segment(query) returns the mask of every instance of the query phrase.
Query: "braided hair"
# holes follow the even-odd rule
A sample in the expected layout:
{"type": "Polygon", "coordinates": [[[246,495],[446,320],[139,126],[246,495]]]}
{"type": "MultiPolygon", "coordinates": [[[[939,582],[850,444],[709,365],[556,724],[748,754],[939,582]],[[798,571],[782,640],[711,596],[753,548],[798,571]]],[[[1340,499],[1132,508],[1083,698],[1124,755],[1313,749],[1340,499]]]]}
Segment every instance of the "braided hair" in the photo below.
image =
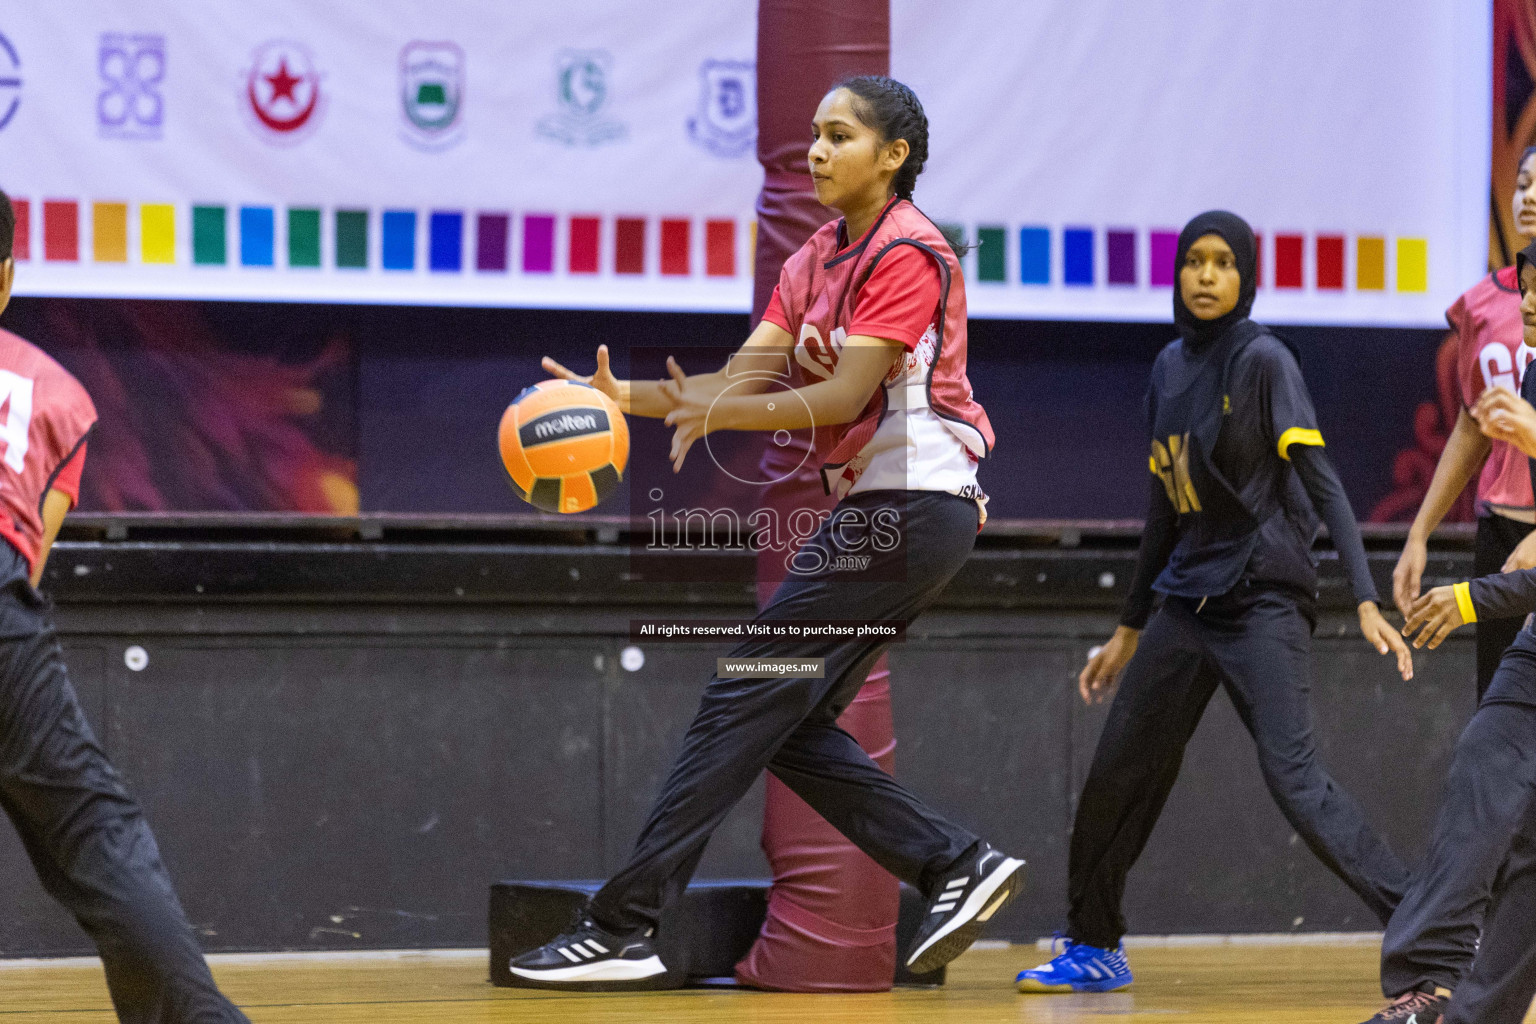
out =
{"type": "Polygon", "coordinates": [[[885,145],[903,138],[909,145],[909,154],[892,179],[894,194],[901,199],[911,200],[917,177],[922,171],[928,155],[928,122],[920,101],[908,86],[885,76],[864,75],[842,79],[833,88],[845,88],[856,97],[854,111],[863,123],[878,133],[885,145]]]}

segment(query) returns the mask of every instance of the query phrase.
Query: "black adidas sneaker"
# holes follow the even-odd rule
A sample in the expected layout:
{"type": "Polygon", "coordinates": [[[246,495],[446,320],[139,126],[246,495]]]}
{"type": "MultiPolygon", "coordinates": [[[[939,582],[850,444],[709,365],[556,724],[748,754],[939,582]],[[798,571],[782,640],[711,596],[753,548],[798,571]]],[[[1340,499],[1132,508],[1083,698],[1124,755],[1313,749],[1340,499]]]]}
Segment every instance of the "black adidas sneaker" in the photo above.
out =
{"type": "Polygon", "coordinates": [[[1441,1021],[1449,1003],[1450,995],[1446,989],[1441,988],[1431,991],[1414,990],[1399,997],[1372,1017],[1366,1024],[1437,1024],[1441,1021]]]}
{"type": "Polygon", "coordinates": [[[1025,863],[1022,859],[1010,858],[983,842],[977,854],[963,860],[940,880],[925,911],[925,918],[914,939],[905,964],[912,973],[925,974],[942,967],[965,951],[978,937],[983,925],[1018,894],[1023,888],[1025,863]]]}
{"type": "Polygon", "coordinates": [[[583,913],[570,931],[537,948],[512,958],[509,967],[515,986],[583,991],[623,990],[655,988],[666,982],[667,969],[657,954],[652,942],[654,929],[650,928],[625,936],[607,932],[583,913]]]}

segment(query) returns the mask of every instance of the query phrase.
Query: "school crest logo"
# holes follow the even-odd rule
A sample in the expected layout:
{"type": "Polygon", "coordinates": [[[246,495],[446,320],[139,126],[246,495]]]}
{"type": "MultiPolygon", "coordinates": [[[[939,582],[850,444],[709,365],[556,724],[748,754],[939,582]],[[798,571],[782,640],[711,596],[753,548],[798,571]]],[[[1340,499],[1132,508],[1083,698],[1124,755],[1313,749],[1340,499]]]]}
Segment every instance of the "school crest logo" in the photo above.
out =
{"type": "Polygon", "coordinates": [[[462,48],[451,42],[417,42],[406,44],[400,54],[400,86],[405,140],[423,149],[442,149],[460,142],[465,135],[462,116],[465,91],[465,57],[462,48]]]}
{"type": "Polygon", "coordinates": [[[152,34],[107,33],[101,36],[98,53],[98,71],[103,85],[97,100],[98,131],[103,138],[153,140],[161,137],[164,119],[164,99],[161,90],[166,71],[165,36],[152,34]]]}
{"type": "Polygon", "coordinates": [[[243,83],[243,105],[255,130],[269,141],[281,144],[292,144],[308,136],[317,127],[323,112],[321,77],[310,51],[300,43],[288,40],[274,40],[255,50],[243,83]]]}
{"type": "Polygon", "coordinates": [[[594,146],[621,140],[627,136],[627,127],[622,123],[604,115],[610,98],[611,56],[604,50],[565,50],[558,55],[556,63],[556,96],[559,109],[538,122],[536,130],[540,135],[569,146],[594,146]]]}
{"type": "Polygon", "coordinates": [[[700,97],[696,114],[687,121],[688,133],[693,141],[718,157],[735,158],[743,156],[754,148],[757,130],[756,117],[755,66],[752,62],[707,60],[699,67],[700,97]]]}
{"type": "Polygon", "coordinates": [[[0,33],[0,130],[4,129],[13,118],[20,104],[22,85],[22,80],[20,75],[21,65],[17,51],[4,35],[0,33]]]}

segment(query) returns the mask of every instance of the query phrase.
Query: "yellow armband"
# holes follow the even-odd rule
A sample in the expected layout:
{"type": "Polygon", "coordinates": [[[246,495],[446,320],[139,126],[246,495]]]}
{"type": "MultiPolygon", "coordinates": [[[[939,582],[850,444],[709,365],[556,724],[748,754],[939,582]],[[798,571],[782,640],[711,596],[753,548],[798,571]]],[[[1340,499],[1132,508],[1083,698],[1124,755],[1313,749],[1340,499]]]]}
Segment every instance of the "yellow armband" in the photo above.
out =
{"type": "Polygon", "coordinates": [[[1476,611],[1470,596],[1470,584],[1466,581],[1455,583],[1452,589],[1460,613],[1464,624],[1471,624],[1477,621],[1476,611]]]}
{"type": "Polygon", "coordinates": [[[1279,455],[1283,459],[1289,460],[1288,448],[1294,444],[1299,444],[1322,447],[1325,443],[1319,430],[1307,428],[1293,427],[1284,431],[1279,438],[1277,447],[1279,455]]]}

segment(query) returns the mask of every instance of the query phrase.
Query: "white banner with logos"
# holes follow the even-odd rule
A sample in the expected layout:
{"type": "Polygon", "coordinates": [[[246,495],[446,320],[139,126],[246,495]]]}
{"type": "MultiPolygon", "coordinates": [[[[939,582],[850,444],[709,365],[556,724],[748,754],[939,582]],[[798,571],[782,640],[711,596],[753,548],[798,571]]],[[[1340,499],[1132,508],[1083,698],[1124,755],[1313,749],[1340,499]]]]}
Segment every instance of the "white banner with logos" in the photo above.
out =
{"type": "MultiPolygon", "coordinates": [[[[752,210],[762,177],[755,160],[755,3],[750,0],[676,0],[662,8],[608,0],[508,4],[494,0],[211,1],[125,5],[109,0],[8,5],[0,14],[0,185],[19,202],[18,294],[746,311],[751,291],[752,210]]],[[[1490,1],[1401,0],[1389,14],[1366,0],[1254,0],[1241,4],[1106,0],[893,0],[892,73],[915,88],[932,120],[932,152],[915,199],[930,216],[982,244],[966,260],[973,315],[1036,318],[1167,320],[1173,237],[1189,215],[1216,206],[1243,213],[1261,235],[1262,277],[1257,316],[1275,322],[1440,325],[1445,306],[1485,271],[1490,144],[1490,1]]]]}

